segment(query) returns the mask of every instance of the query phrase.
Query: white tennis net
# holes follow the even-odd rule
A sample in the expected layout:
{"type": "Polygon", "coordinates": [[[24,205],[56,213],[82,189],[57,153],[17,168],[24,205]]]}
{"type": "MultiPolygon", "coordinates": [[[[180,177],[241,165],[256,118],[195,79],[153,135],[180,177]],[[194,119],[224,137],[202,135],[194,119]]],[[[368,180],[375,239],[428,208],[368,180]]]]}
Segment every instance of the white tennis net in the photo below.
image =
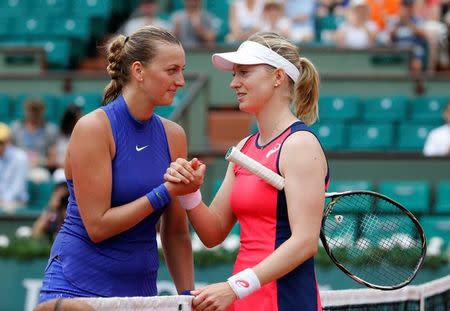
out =
{"type": "Polygon", "coordinates": [[[178,295],[173,296],[140,297],[123,297],[101,298],[79,298],[79,300],[88,304],[97,311],[171,311],[191,311],[191,303],[193,298],[192,296],[178,295]]]}

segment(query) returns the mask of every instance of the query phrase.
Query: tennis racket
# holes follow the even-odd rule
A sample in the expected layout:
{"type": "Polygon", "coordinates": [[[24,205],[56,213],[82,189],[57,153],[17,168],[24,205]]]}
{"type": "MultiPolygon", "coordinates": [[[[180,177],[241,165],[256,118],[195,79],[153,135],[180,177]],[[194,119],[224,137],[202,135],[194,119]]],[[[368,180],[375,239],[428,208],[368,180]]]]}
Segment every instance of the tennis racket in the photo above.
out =
{"type": "MultiPolygon", "coordinates": [[[[371,288],[386,290],[394,290],[407,285],[412,281],[423,263],[426,252],[426,240],[423,229],[414,215],[399,203],[381,194],[369,191],[347,191],[343,192],[326,193],[326,205],[323,216],[320,235],[321,241],[326,252],[334,263],[347,275],[357,282],[371,288]]],[[[255,160],[242,153],[237,148],[231,147],[225,157],[228,161],[238,164],[279,190],[284,189],[284,178],[255,160]]]]}

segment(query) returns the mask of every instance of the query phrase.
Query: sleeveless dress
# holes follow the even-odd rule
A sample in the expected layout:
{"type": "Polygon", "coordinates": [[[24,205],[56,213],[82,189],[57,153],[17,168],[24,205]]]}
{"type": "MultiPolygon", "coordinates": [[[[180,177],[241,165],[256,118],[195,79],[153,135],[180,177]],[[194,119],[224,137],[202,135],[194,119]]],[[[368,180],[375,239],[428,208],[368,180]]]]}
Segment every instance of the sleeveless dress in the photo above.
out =
{"type": "MultiPolygon", "coordinates": [[[[156,283],[159,260],[156,238],[156,224],[162,212],[154,212],[130,229],[99,243],[91,242],[79,212],[73,181],[67,180],[70,196],[65,221],[53,244],[49,261],[45,273],[40,298],[40,302],[59,297],[88,297],[152,296],[157,295],[156,283]]],[[[106,112],[111,125],[117,153],[112,161],[112,183],[111,206],[119,206],[138,199],[162,183],[164,174],[171,161],[168,143],[164,127],[159,117],[154,114],[149,120],[142,122],[135,120],[130,113],[123,97],[119,96],[116,100],[101,108],[106,112]]]]}
{"type": "MultiPolygon", "coordinates": [[[[286,200],[284,190],[279,191],[239,165],[234,165],[235,181],[232,192],[230,204],[239,222],[241,229],[241,244],[233,270],[233,274],[254,266],[263,260],[291,236],[286,200]]],[[[228,311],[255,311],[259,310],[282,311],[300,310],[305,311],[316,311],[321,310],[320,298],[314,268],[314,258],[312,257],[283,277],[264,286],[259,290],[240,300],[236,300],[228,311]]],[[[312,131],[303,123],[299,121],[293,124],[281,134],[265,146],[258,145],[258,133],[251,136],[242,148],[242,152],[279,174],[279,158],[283,143],[292,133],[299,131],[312,131]]],[[[329,178],[328,173],[323,187],[327,187],[329,178]]]]}

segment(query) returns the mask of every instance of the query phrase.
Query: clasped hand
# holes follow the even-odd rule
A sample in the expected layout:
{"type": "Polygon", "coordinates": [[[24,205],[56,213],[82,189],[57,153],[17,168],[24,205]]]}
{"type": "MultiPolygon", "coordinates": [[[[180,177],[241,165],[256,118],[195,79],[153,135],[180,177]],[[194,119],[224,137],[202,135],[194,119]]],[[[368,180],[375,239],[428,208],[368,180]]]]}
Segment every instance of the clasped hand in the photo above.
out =
{"type": "Polygon", "coordinates": [[[206,170],[206,165],[200,161],[196,158],[193,158],[190,162],[183,158],[179,158],[172,162],[167,169],[164,175],[165,182],[170,182],[176,189],[177,195],[182,195],[194,192],[200,188],[204,181],[204,177],[206,170]]]}

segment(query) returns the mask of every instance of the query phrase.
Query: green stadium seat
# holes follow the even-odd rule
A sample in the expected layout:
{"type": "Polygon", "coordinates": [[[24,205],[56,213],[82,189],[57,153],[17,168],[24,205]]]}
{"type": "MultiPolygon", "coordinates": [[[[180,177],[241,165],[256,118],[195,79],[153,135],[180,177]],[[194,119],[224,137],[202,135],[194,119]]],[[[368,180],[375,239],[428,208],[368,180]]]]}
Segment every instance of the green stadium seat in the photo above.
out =
{"type": "Polygon", "coordinates": [[[435,237],[441,237],[444,241],[444,250],[445,248],[445,244],[450,245],[450,216],[424,216],[420,218],[420,222],[425,232],[426,237],[428,242],[435,237]]]}
{"type": "Polygon", "coordinates": [[[368,98],[363,101],[363,119],[370,121],[398,121],[405,120],[407,116],[407,98],[402,96],[398,96],[396,97],[382,97],[368,98]]]}
{"type": "Polygon", "coordinates": [[[379,187],[379,192],[384,195],[398,202],[404,206],[412,212],[421,213],[429,213],[430,195],[430,184],[426,181],[418,181],[420,180],[408,181],[404,180],[404,181],[399,180],[397,181],[384,181],[380,182],[379,187]]]}
{"type": "Polygon", "coordinates": [[[442,112],[448,102],[449,102],[450,98],[446,97],[442,97],[430,96],[428,98],[427,96],[414,98],[411,102],[411,121],[416,122],[429,122],[442,123],[442,112]]]}
{"type": "Polygon", "coordinates": [[[326,121],[343,120],[358,120],[360,117],[360,111],[359,98],[352,96],[321,96],[319,102],[319,110],[320,120],[326,121]]]}
{"type": "Polygon", "coordinates": [[[418,151],[422,150],[427,136],[430,131],[436,126],[434,125],[423,125],[411,123],[405,123],[399,125],[399,137],[398,148],[401,150],[411,150],[418,151]]]}
{"type": "Polygon", "coordinates": [[[34,0],[29,2],[30,10],[37,16],[42,16],[48,18],[54,17],[59,18],[69,15],[71,10],[70,3],[72,1],[62,0],[34,0]]]}
{"type": "Polygon", "coordinates": [[[15,26],[13,31],[16,36],[30,38],[36,38],[43,35],[47,34],[48,30],[48,20],[45,18],[33,16],[33,17],[28,16],[23,18],[17,18],[15,21],[15,26]]]}
{"type": "Polygon", "coordinates": [[[75,16],[84,17],[96,17],[105,18],[109,17],[112,11],[112,0],[78,0],[73,2],[72,6],[73,5],[72,9],[75,16]]]}
{"type": "MultiPolygon", "coordinates": [[[[358,190],[368,191],[372,191],[374,186],[372,182],[367,180],[335,180],[331,179],[327,192],[341,192],[353,190],[355,191],[358,190]]],[[[348,207],[348,209],[343,209],[344,211],[351,212],[355,212],[357,211],[357,207],[348,207]]],[[[330,203],[330,199],[326,199],[326,204],[330,203]]]]}
{"type": "Polygon", "coordinates": [[[228,1],[205,1],[206,3],[206,10],[210,13],[217,17],[221,22],[219,31],[216,38],[216,41],[219,42],[223,43],[225,41],[225,37],[229,32],[229,23],[228,25],[229,17],[229,5],[228,1]]]}
{"type": "Polygon", "coordinates": [[[333,122],[335,123],[327,122],[322,122],[313,125],[312,128],[314,132],[318,137],[325,150],[333,150],[340,149],[344,148],[345,144],[345,136],[346,138],[345,126],[343,123],[333,122]]]}
{"type": "Polygon", "coordinates": [[[83,114],[88,113],[98,108],[102,105],[101,102],[102,99],[100,93],[75,93],[71,94],[68,94],[61,97],[60,105],[58,110],[61,117],[65,110],[67,106],[71,104],[75,104],[81,107],[83,114]]]}
{"type": "Polygon", "coordinates": [[[383,240],[373,240],[374,236],[377,238],[383,236],[387,237],[399,234],[405,234],[412,235],[412,229],[409,218],[405,218],[404,220],[409,222],[407,224],[403,225],[399,222],[399,218],[395,216],[383,215],[377,214],[379,215],[374,215],[362,216],[364,217],[368,217],[371,219],[366,221],[372,225],[362,227],[362,237],[371,241],[381,247],[392,247],[396,245],[389,245],[385,246],[383,243],[383,240]],[[373,234],[375,230],[381,232],[375,235],[373,234]]]}
{"type": "Polygon", "coordinates": [[[354,124],[350,125],[350,129],[349,136],[350,139],[349,144],[349,149],[360,150],[369,150],[386,149],[390,149],[393,147],[394,137],[394,129],[392,124],[384,123],[374,124],[370,125],[362,124],[354,124]]]}
{"type": "Polygon", "coordinates": [[[16,18],[18,17],[22,18],[22,17],[27,15],[28,7],[27,1],[25,0],[0,0],[0,18],[7,17],[12,17],[16,18]]]}
{"type": "Polygon", "coordinates": [[[0,94],[0,122],[7,123],[8,123],[11,121],[10,112],[10,103],[8,95],[0,94]]]}
{"type": "Polygon", "coordinates": [[[333,42],[332,35],[332,34],[344,20],[344,17],[340,16],[330,15],[323,17],[317,17],[316,20],[316,27],[317,41],[318,41],[325,44],[329,44],[333,42]]]}
{"type": "Polygon", "coordinates": [[[155,113],[165,118],[170,119],[170,116],[174,110],[175,106],[173,105],[169,105],[171,106],[157,106],[155,109],[155,113]]]}
{"type": "Polygon", "coordinates": [[[449,197],[450,195],[450,180],[445,180],[447,181],[441,181],[437,184],[436,195],[436,202],[435,206],[434,211],[440,213],[450,213],[450,201],[449,197]]]}
{"type": "Polygon", "coordinates": [[[11,33],[10,28],[12,23],[11,19],[7,17],[1,17],[0,15],[0,38],[6,38],[10,37],[11,33]]]}
{"type": "Polygon", "coordinates": [[[90,36],[90,23],[88,19],[84,18],[79,18],[75,19],[71,18],[54,18],[50,23],[50,33],[56,37],[61,38],[68,38],[75,39],[79,41],[84,42],[88,41],[90,36]]]}
{"type": "Polygon", "coordinates": [[[47,60],[50,67],[57,68],[67,68],[70,62],[71,54],[71,44],[69,39],[33,39],[30,43],[31,46],[43,46],[47,53],[47,60]]]}
{"type": "Polygon", "coordinates": [[[54,185],[52,181],[46,181],[38,183],[32,181],[28,181],[28,189],[30,198],[28,204],[27,203],[28,208],[36,210],[43,210],[47,205],[52,193],[54,185]]]}
{"type": "Polygon", "coordinates": [[[372,181],[366,180],[331,180],[328,192],[340,192],[354,190],[361,190],[370,191],[374,190],[374,186],[372,181]]]}

